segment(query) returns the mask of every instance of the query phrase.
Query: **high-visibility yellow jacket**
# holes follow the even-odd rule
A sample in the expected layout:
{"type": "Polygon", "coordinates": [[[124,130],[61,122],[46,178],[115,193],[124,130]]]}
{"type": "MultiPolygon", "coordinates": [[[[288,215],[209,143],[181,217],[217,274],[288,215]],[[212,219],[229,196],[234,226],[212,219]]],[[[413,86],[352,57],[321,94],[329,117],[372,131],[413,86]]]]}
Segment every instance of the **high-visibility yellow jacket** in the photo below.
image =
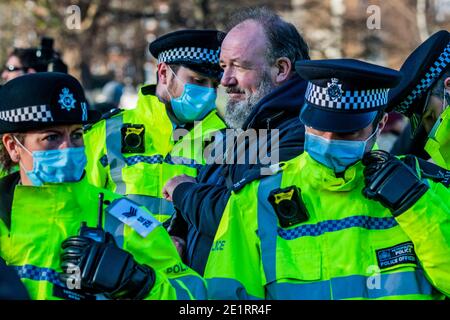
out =
{"type": "Polygon", "coordinates": [[[444,185],[427,180],[430,188],[411,208],[396,218],[378,202],[364,198],[361,192],[364,186],[363,165],[359,162],[346,170],[344,177],[336,177],[332,170],[320,164],[306,153],[286,163],[278,174],[254,182],[230,197],[214,241],[207,264],[204,276],[208,284],[208,296],[213,299],[441,299],[446,295],[450,295],[450,192],[444,185]],[[310,218],[306,221],[288,228],[281,227],[276,213],[268,198],[274,189],[297,186],[310,218]]]}
{"type": "Polygon", "coordinates": [[[196,273],[183,264],[167,232],[160,224],[144,207],[139,208],[146,214],[140,216],[145,224],[136,229],[136,223],[141,223],[132,220],[121,222],[121,216],[117,217],[107,212],[116,202],[124,197],[88,184],[86,178],[77,183],[51,184],[40,187],[33,187],[17,185],[14,191],[14,196],[10,213],[2,213],[11,215],[10,228],[0,218],[0,256],[18,272],[32,299],[59,299],[60,295],[56,295],[55,291],[67,286],[59,280],[61,244],[68,237],[77,235],[82,221],[86,221],[88,226],[93,227],[97,226],[99,193],[103,192],[106,200],[111,202],[110,206],[105,206],[103,215],[104,229],[113,235],[118,246],[132,254],[138,263],[149,265],[155,270],[156,278],[155,284],[146,299],[206,299],[206,288],[204,282],[196,273]],[[150,232],[144,238],[143,230],[150,232]]]}
{"type": "Polygon", "coordinates": [[[444,168],[450,171],[450,106],[445,109],[438,120],[430,133],[427,141],[425,147],[425,149],[431,157],[435,163],[444,168]]]}
{"type": "Polygon", "coordinates": [[[139,90],[138,106],[134,109],[127,110],[101,121],[92,127],[85,135],[86,152],[88,159],[86,170],[89,182],[96,186],[106,188],[120,194],[126,195],[132,199],[142,204],[161,221],[167,220],[173,213],[173,204],[163,199],[162,190],[166,182],[175,176],[184,174],[195,177],[198,171],[206,162],[204,155],[204,146],[216,131],[226,127],[215,111],[208,114],[202,121],[196,122],[193,128],[189,131],[182,129],[174,133],[173,125],[167,113],[165,106],[154,93],[154,86],[145,86],[139,90]],[[122,153],[122,135],[121,130],[124,124],[144,125],[144,135],[145,152],[129,154],[122,153]],[[174,134],[186,133],[182,138],[174,137],[174,134]]]}

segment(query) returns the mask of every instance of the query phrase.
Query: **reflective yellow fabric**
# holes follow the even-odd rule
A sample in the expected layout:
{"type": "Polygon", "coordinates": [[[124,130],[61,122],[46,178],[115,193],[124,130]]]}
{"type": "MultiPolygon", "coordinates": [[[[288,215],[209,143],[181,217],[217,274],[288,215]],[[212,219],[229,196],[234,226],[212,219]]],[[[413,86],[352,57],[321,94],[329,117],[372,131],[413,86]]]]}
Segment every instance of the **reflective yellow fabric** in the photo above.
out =
{"type": "Polygon", "coordinates": [[[204,147],[213,133],[225,127],[225,125],[214,110],[201,121],[196,123],[190,131],[182,129],[174,132],[172,123],[167,114],[165,105],[154,95],[145,95],[141,89],[139,93],[138,108],[124,111],[119,114],[100,122],[87,132],[85,136],[86,153],[88,158],[87,172],[89,181],[96,186],[104,187],[120,194],[138,196],[134,200],[139,202],[146,206],[160,221],[164,221],[170,217],[174,210],[171,204],[163,199],[162,190],[167,181],[176,176],[184,174],[195,177],[200,167],[206,163],[203,154],[204,147]],[[145,152],[137,154],[122,154],[121,147],[121,129],[123,124],[139,124],[145,126],[145,134],[144,138],[145,152]],[[175,132],[178,136],[174,137],[175,132]]]}
{"type": "Polygon", "coordinates": [[[205,272],[209,297],[215,299],[429,299],[442,299],[445,294],[450,295],[450,192],[442,185],[427,181],[431,188],[418,202],[397,219],[378,202],[364,198],[361,192],[364,186],[363,167],[360,162],[347,169],[343,177],[336,177],[332,171],[314,160],[306,153],[285,164],[280,173],[254,182],[230,197],[212,247],[205,272]],[[309,215],[307,221],[288,228],[281,228],[277,214],[268,200],[271,191],[293,186],[298,188],[309,215]]]}
{"type": "Polygon", "coordinates": [[[437,122],[430,133],[427,141],[425,147],[425,149],[434,161],[438,165],[450,171],[450,105],[441,115],[437,122]]]}
{"type": "MultiPolygon", "coordinates": [[[[89,185],[85,179],[80,182],[63,184],[47,185],[40,187],[17,186],[15,190],[11,217],[12,221],[10,231],[0,220],[0,256],[17,271],[28,290],[32,299],[58,299],[53,294],[54,285],[64,285],[58,280],[57,273],[61,272],[60,265],[61,242],[71,236],[77,235],[82,221],[86,221],[89,226],[93,227],[97,225],[98,196],[101,191],[105,194],[105,199],[110,201],[123,197],[114,193],[89,185]]],[[[184,266],[169,236],[164,228],[160,224],[144,238],[127,225],[123,224],[105,211],[104,216],[104,228],[115,236],[117,244],[132,254],[137,262],[151,266],[156,271],[156,283],[146,299],[204,299],[206,294],[203,281],[195,272],[184,266]],[[115,225],[114,229],[108,230],[108,225],[115,225]],[[176,265],[178,272],[173,272],[176,265]]]]}

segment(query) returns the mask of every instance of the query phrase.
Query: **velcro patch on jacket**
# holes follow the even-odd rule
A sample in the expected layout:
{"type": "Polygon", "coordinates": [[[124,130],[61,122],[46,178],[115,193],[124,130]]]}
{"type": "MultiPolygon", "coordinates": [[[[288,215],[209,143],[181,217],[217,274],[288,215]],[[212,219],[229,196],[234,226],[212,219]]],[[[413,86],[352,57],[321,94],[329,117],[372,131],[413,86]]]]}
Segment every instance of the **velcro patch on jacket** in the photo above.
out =
{"type": "Polygon", "coordinates": [[[136,203],[126,198],[122,198],[117,200],[116,200],[109,206],[106,209],[107,212],[132,228],[139,234],[144,238],[161,223],[152,216],[152,215],[142,208],[136,203]]]}
{"type": "Polygon", "coordinates": [[[392,247],[376,250],[377,259],[379,268],[383,269],[402,264],[417,264],[417,257],[414,250],[414,244],[411,242],[406,242],[392,247]]]}

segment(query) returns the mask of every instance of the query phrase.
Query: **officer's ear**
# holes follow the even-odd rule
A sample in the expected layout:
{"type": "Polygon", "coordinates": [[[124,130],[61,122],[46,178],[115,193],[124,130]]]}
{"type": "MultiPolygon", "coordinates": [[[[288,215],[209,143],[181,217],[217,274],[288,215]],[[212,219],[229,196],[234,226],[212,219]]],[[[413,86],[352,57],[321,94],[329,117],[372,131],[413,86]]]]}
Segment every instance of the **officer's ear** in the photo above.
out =
{"type": "Polygon", "coordinates": [[[444,81],[444,86],[446,90],[450,92],[450,77],[447,77],[444,81]]]}
{"type": "Polygon", "coordinates": [[[158,64],[157,69],[158,83],[165,85],[169,84],[168,83],[168,75],[170,71],[169,72],[168,67],[166,63],[163,62],[158,64]]]}
{"type": "Polygon", "coordinates": [[[378,135],[382,132],[385,127],[388,120],[388,115],[387,113],[383,113],[383,117],[382,115],[381,119],[378,124],[378,135]]]}
{"type": "Polygon", "coordinates": [[[281,57],[276,60],[275,65],[275,69],[276,73],[274,79],[275,77],[275,82],[276,84],[280,84],[284,82],[289,79],[290,76],[292,71],[292,62],[286,57],[281,57]]]}
{"type": "Polygon", "coordinates": [[[5,134],[2,136],[2,140],[3,144],[11,159],[14,163],[18,163],[20,160],[20,155],[19,150],[20,146],[19,145],[14,138],[12,134],[5,134]]]}

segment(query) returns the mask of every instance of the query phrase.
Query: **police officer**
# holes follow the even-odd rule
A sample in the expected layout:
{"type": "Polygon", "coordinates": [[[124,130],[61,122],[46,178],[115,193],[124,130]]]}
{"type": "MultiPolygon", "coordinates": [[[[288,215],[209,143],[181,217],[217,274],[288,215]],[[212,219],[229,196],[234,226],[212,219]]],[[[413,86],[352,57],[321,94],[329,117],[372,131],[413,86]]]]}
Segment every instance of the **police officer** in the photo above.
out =
{"type": "Polygon", "coordinates": [[[145,206],[162,221],[166,221],[174,212],[173,204],[163,198],[162,189],[166,182],[172,177],[185,174],[194,177],[205,162],[203,154],[203,146],[213,132],[226,127],[215,111],[216,88],[220,79],[219,55],[222,33],[215,30],[181,30],[164,35],[150,44],[150,51],[154,57],[158,59],[157,85],[148,85],[140,88],[137,108],[130,110],[120,111],[95,125],[86,135],[86,146],[88,158],[87,172],[89,181],[97,186],[105,187],[120,194],[124,194],[145,206]]]}
{"type": "Polygon", "coordinates": [[[407,157],[403,161],[383,151],[371,151],[387,117],[383,111],[387,105],[389,89],[398,84],[400,77],[397,71],[351,59],[304,61],[296,63],[296,71],[309,81],[305,104],[300,117],[306,128],[305,154],[271,169],[278,173],[249,185],[231,197],[215,238],[205,272],[210,298],[223,299],[235,298],[300,299],[441,299],[450,293],[450,192],[441,182],[426,179],[427,174],[415,157],[407,157]]]}
{"type": "Polygon", "coordinates": [[[414,134],[418,134],[416,129],[423,125],[428,135],[428,139],[425,145],[425,149],[435,163],[450,170],[450,110],[449,106],[450,102],[450,33],[444,29],[433,35],[416,49],[406,60],[400,70],[404,75],[401,83],[389,94],[389,108],[401,113],[410,118],[414,134]]]}
{"type": "Polygon", "coordinates": [[[5,167],[18,162],[21,170],[0,180],[0,257],[16,271],[33,299],[95,299],[99,297],[114,299],[186,299],[190,297],[202,298],[204,293],[203,281],[192,271],[184,267],[170,238],[164,228],[147,210],[124,197],[88,184],[84,171],[86,160],[83,139],[82,125],[98,120],[95,112],[90,111],[81,86],[75,78],[61,73],[34,73],[11,80],[0,89],[0,129],[3,145],[1,152],[5,167]]]}
{"type": "MultiPolygon", "coordinates": [[[[9,55],[4,67],[1,75],[4,82],[9,81],[19,76],[26,74],[40,72],[45,72],[49,71],[54,72],[60,72],[67,73],[67,67],[60,57],[60,54],[53,49],[53,38],[42,37],[41,44],[39,48],[14,48],[9,55]]],[[[17,166],[16,167],[7,169],[0,167],[0,177],[7,175],[11,171],[19,170],[17,166]]]]}

